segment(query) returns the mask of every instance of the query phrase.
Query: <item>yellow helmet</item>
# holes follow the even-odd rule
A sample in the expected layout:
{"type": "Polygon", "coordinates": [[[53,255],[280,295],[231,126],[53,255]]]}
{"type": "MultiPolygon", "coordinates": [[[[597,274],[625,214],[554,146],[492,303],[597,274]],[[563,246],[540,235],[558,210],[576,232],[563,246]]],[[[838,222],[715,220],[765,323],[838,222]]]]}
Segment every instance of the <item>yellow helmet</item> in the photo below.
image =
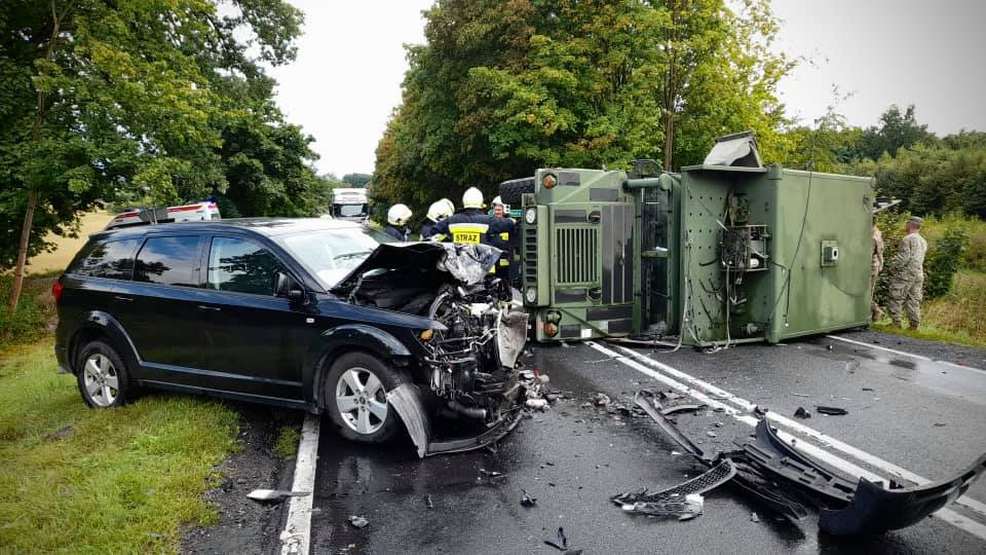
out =
{"type": "Polygon", "coordinates": [[[404,226],[409,221],[413,214],[409,207],[404,204],[399,203],[389,207],[387,219],[389,224],[396,226],[404,226]]]}
{"type": "Polygon", "coordinates": [[[483,208],[484,200],[482,192],[477,187],[469,187],[464,193],[462,199],[463,208],[476,208],[480,209],[483,208]]]}

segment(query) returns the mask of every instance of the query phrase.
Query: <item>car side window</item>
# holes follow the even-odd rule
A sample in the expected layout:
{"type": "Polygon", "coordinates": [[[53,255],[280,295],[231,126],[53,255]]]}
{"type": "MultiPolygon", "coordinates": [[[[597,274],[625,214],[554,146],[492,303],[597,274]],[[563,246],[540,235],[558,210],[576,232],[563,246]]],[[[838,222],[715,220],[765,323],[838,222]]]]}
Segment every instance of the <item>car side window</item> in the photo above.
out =
{"type": "Polygon", "coordinates": [[[268,249],[255,242],[245,239],[229,237],[214,237],[211,244],[207,277],[207,288],[215,290],[230,291],[269,296],[274,294],[274,274],[282,270],[282,266],[268,249]]]}
{"type": "Polygon", "coordinates": [[[134,252],[139,244],[140,238],[134,238],[112,241],[102,241],[94,242],[86,255],[78,260],[68,272],[87,276],[126,280],[131,279],[134,263],[134,252]]]}
{"type": "Polygon", "coordinates": [[[152,236],[147,239],[137,256],[133,280],[160,284],[199,287],[199,272],[201,245],[202,238],[198,236],[172,236],[156,237],[152,236]]]}

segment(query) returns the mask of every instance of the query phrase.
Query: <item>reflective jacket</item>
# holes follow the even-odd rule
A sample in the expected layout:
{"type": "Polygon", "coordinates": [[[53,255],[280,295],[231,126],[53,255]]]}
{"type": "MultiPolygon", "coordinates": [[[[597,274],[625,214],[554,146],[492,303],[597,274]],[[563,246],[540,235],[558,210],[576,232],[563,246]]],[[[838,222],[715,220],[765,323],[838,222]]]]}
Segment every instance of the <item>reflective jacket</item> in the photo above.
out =
{"type": "Polygon", "coordinates": [[[515,223],[512,219],[505,217],[494,217],[489,234],[491,245],[503,251],[497,265],[496,270],[496,275],[509,281],[511,276],[511,266],[513,259],[513,254],[516,243],[516,227],[515,223]]]}
{"type": "Polygon", "coordinates": [[[433,238],[439,241],[450,241],[463,244],[491,244],[488,236],[494,219],[479,209],[462,209],[446,219],[436,223],[432,228],[433,238]]]}

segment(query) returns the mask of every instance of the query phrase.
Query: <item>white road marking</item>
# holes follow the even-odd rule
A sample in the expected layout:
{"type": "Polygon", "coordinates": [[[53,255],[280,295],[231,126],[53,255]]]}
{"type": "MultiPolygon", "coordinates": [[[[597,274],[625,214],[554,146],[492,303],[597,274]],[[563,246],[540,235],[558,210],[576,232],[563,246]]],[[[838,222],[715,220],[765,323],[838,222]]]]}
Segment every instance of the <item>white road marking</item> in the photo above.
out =
{"type": "Polygon", "coordinates": [[[974,371],[986,374],[986,370],[978,368],[960,364],[942,360],[937,360],[926,356],[888,348],[864,342],[854,340],[838,336],[830,335],[826,335],[826,337],[832,339],[856,345],[887,352],[920,360],[949,366],[955,368],[974,371]]]}
{"type": "MultiPolygon", "coordinates": [[[[824,446],[832,448],[883,471],[900,480],[906,480],[918,485],[929,484],[930,480],[892,463],[784,416],[773,412],[770,415],[771,420],[816,441],[824,446]]],[[[704,390],[721,399],[732,403],[749,412],[755,408],[755,404],[702,380],[625,347],[617,346],[620,351],[646,364],[660,369],[674,377],[691,385],[704,390]]],[[[986,504],[962,495],[956,502],[986,517],[986,504]]]]}
{"type": "MultiPolygon", "coordinates": [[[[624,351],[629,351],[629,358],[589,340],[586,345],[656,380],[713,408],[719,408],[735,419],[754,428],[758,421],[755,416],[749,414],[754,404],[673,368],[628,349],[616,347],[624,351]],[[683,377],[684,381],[698,386],[715,396],[714,398],[648,366],[659,368],[670,374],[683,377]],[[733,406],[727,405],[722,401],[729,401],[742,408],[743,412],[733,406]],[[647,361],[646,366],[633,358],[647,361]]],[[[885,478],[860,467],[811,443],[802,437],[796,437],[778,428],[778,435],[786,442],[796,439],[798,448],[825,463],[855,477],[865,477],[872,481],[880,480],[887,482],[885,478]]],[[[986,526],[957,513],[950,509],[944,508],[936,512],[933,516],[951,524],[981,539],[986,541],[986,526]]],[[[798,423],[793,423],[811,431],[814,439],[827,438],[846,447],[850,446],[798,423]]],[[[773,413],[768,413],[769,421],[783,426],[784,421],[794,422],[773,413]]],[[[970,500],[976,505],[983,505],[964,496],[955,502],[967,501],[964,505],[978,511],[980,510],[967,504],[970,500]]],[[[905,470],[900,469],[909,474],[919,477],[905,470]]]]}
{"type": "Polygon", "coordinates": [[[308,555],[310,549],[311,519],[318,446],[320,426],[320,419],[318,415],[307,414],[303,426],[297,454],[292,489],[296,492],[310,492],[309,495],[291,497],[285,527],[280,536],[282,555],[308,555]]]}

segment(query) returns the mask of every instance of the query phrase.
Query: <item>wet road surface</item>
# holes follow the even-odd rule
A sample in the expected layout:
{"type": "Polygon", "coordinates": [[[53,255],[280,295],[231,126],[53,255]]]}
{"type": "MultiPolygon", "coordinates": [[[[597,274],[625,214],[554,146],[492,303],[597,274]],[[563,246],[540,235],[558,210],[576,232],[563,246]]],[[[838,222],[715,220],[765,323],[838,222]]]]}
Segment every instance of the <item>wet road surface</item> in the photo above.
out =
{"type": "MultiPolygon", "coordinates": [[[[884,536],[841,541],[820,534],[813,514],[799,528],[780,522],[728,486],[706,494],[704,515],[688,522],[662,521],[626,515],[608,499],[619,491],[673,486],[702,470],[684,457],[671,453],[677,448],[650,421],[590,403],[598,391],[629,407],[633,393],[642,388],[668,390],[666,385],[632,367],[629,352],[615,359],[586,344],[539,347],[525,362],[551,376],[551,385],[567,393],[549,410],[527,419],[496,450],[418,460],[409,443],[373,448],[341,441],[326,422],[319,449],[311,544],[314,553],[559,553],[544,543],[562,526],[571,546],[589,553],[752,552],[982,553],[986,548],[984,537],[936,518],[884,536]],[[357,530],[346,522],[350,515],[364,516],[371,524],[357,530]],[[538,500],[535,507],[521,507],[522,489],[538,500]]],[[[799,405],[814,413],[803,424],[928,479],[940,479],[968,465],[986,449],[986,373],[919,360],[820,337],[781,346],[750,345],[709,354],[686,348],[673,354],[643,348],[632,351],[790,418],[799,405]],[[814,412],[815,405],[836,405],[850,410],[847,416],[827,417],[814,412]]],[[[677,416],[678,427],[707,451],[727,449],[753,429],[723,413],[706,410],[677,416]]],[[[884,346],[910,352],[930,352],[933,346],[898,342],[897,337],[844,334],[859,341],[880,340],[884,346]]],[[[982,528],[986,515],[954,503],[950,508],[982,528]]],[[[986,358],[980,352],[964,350],[955,362],[971,365],[986,358]]],[[[986,500],[986,483],[980,482],[967,494],[974,502],[986,500]]],[[[870,471],[888,473],[832,449],[834,453],[870,471]]],[[[607,351],[618,352],[613,345],[601,344],[607,351]]],[[[948,351],[933,356],[948,361],[948,351]]]]}

